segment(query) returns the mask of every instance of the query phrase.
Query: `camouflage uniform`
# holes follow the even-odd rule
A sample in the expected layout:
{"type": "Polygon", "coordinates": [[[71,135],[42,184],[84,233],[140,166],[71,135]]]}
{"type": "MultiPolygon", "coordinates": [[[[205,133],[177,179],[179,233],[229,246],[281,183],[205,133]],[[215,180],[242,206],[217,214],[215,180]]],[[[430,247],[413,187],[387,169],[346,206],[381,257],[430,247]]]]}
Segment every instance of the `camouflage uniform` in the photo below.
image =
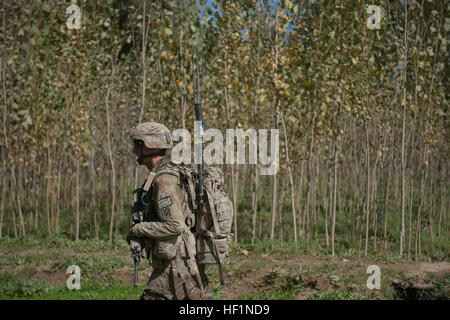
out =
{"type": "Polygon", "coordinates": [[[143,197],[144,207],[144,213],[143,222],[134,225],[130,231],[129,236],[147,240],[145,247],[147,255],[151,260],[153,271],[141,297],[145,300],[169,300],[202,299],[203,284],[208,284],[204,272],[200,275],[195,258],[195,238],[190,229],[193,225],[193,214],[189,204],[188,194],[183,187],[179,170],[176,164],[170,162],[168,154],[159,160],[152,172],[155,174],[149,190],[143,197]]]}

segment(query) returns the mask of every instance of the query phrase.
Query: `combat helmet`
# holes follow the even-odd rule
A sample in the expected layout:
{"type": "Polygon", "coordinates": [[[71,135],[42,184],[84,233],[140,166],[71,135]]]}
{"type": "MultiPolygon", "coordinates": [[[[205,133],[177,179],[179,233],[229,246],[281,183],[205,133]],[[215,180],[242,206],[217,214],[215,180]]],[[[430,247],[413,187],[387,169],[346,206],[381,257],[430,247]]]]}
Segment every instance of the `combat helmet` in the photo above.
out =
{"type": "Polygon", "coordinates": [[[133,141],[136,147],[144,145],[150,149],[164,149],[159,152],[154,153],[143,156],[140,156],[137,160],[138,163],[141,164],[143,159],[147,157],[152,157],[165,154],[165,149],[171,149],[173,146],[172,138],[170,130],[162,124],[154,122],[147,122],[138,125],[131,130],[130,137],[133,141]]]}
{"type": "Polygon", "coordinates": [[[147,148],[165,149],[169,149],[173,147],[172,139],[170,130],[162,124],[154,122],[146,122],[139,125],[132,129],[130,135],[131,139],[136,140],[141,140],[147,148]]]}

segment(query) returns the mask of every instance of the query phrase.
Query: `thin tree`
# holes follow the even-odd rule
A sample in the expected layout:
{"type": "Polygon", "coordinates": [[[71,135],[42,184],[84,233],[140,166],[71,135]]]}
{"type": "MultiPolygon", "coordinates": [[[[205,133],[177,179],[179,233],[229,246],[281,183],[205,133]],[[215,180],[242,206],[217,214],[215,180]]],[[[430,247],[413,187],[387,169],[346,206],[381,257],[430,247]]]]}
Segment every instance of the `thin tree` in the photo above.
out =
{"type": "Polygon", "coordinates": [[[111,180],[112,185],[111,186],[112,194],[111,211],[109,231],[109,241],[112,242],[112,238],[114,221],[115,206],[116,198],[116,176],[114,160],[112,151],[111,138],[111,123],[109,107],[109,100],[111,88],[108,87],[105,101],[107,117],[107,146],[108,154],[111,166],[111,180]]]}
{"type": "Polygon", "coordinates": [[[293,219],[294,235],[294,243],[297,244],[297,239],[296,220],[295,202],[294,200],[295,194],[293,177],[291,167],[289,156],[289,150],[286,129],[283,114],[283,112],[281,112],[281,119],[284,133],[286,149],[286,162],[288,170],[291,188],[291,203],[293,219]]]}

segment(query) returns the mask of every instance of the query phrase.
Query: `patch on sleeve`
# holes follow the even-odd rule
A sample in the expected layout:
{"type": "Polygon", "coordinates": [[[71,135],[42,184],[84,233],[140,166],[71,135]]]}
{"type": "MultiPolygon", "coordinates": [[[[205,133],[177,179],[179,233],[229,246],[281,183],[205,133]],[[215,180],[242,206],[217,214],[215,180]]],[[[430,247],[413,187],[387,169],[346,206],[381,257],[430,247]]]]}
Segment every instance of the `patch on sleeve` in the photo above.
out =
{"type": "Polygon", "coordinates": [[[165,207],[165,208],[160,209],[160,214],[161,212],[162,217],[168,218],[170,215],[170,209],[169,207],[165,207]]]}
{"type": "Polygon", "coordinates": [[[166,196],[166,197],[159,199],[158,202],[159,209],[161,210],[172,205],[172,200],[171,196],[166,196]]]}

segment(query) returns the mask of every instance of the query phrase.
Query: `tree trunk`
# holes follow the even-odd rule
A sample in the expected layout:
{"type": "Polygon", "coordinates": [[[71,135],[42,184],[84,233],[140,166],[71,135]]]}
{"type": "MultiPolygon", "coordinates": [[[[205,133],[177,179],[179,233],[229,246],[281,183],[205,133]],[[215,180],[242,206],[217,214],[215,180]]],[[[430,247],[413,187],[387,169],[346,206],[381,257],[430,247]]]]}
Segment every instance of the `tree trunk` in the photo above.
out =
{"type": "MultiPolygon", "coordinates": [[[[34,228],[36,231],[38,228],[38,221],[40,213],[39,202],[39,195],[38,190],[39,192],[40,186],[39,179],[36,179],[35,184],[34,190],[35,196],[35,203],[34,228]]],[[[41,166],[39,163],[37,171],[37,176],[40,176],[41,166]]]]}
{"type": "Polygon", "coordinates": [[[286,159],[289,176],[291,188],[291,204],[293,221],[294,233],[294,243],[297,244],[297,238],[296,221],[295,200],[295,194],[293,177],[290,163],[289,154],[288,143],[286,129],[283,114],[283,112],[281,112],[281,119],[283,127],[285,139],[286,149],[286,159]]]}
{"type": "Polygon", "coordinates": [[[60,231],[60,214],[61,194],[61,172],[62,160],[60,159],[58,167],[58,178],[57,187],[56,210],[57,210],[56,215],[56,232],[59,233],[60,231]]]}
{"type": "Polygon", "coordinates": [[[50,146],[49,137],[47,136],[47,166],[48,164],[47,173],[47,183],[46,198],[46,202],[47,222],[48,234],[50,237],[51,233],[50,204],[50,198],[51,182],[51,178],[52,162],[51,157],[50,146]]]}
{"type": "Polygon", "coordinates": [[[79,178],[80,172],[79,174],[80,168],[80,162],[79,155],[77,155],[76,162],[76,224],[75,237],[75,241],[78,241],[79,239],[80,218],[80,198],[79,193],[80,187],[79,178]]]}
{"type": "MultiPolygon", "coordinates": [[[[278,183],[277,178],[277,173],[274,173],[272,177],[272,199],[271,228],[270,239],[274,239],[275,223],[276,212],[277,196],[278,183]]],[[[276,103],[275,120],[275,129],[278,129],[278,103],[276,103]]]]}
{"type": "Polygon", "coordinates": [[[332,206],[330,205],[329,207],[329,200],[331,200],[331,181],[330,176],[332,175],[328,172],[328,168],[326,168],[327,180],[326,186],[325,187],[326,191],[324,199],[325,222],[325,226],[326,244],[328,249],[330,244],[329,241],[328,222],[328,208],[332,206]]]}
{"type": "Polygon", "coordinates": [[[94,229],[95,238],[97,238],[98,240],[99,235],[98,220],[97,213],[97,199],[95,189],[95,173],[96,175],[94,157],[94,153],[92,150],[90,158],[91,166],[91,207],[93,211],[94,229]]]}
{"type": "Polygon", "coordinates": [[[422,168],[423,166],[422,172],[422,176],[420,194],[419,204],[417,216],[416,227],[415,248],[415,257],[417,261],[419,255],[421,254],[420,245],[420,237],[421,217],[421,213],[423,205],[425,195],[424,192],[428,169],[427,171],[428,167],[426,158],[427,160],[426,152],[427,154],[427,149],[425,146],[424,160],[423,158],[422,168]]]}
{"type": "Polygon", "coordinates": [[[3,149],[2,147],[2,182],[1,187],[2,191],[1,193],[0,214],[0,238],[2,238],[3,232],[3,221],[5,209],[6,189],[7,189],[6,180],[7,175],[6,172],[6,168],[3,149]]]}
{"type": "Polygon", "coordinates": [[[378,222],[377,211],[377,200],[376,202],[377,196],[377,168],[379,156],[379,153],[377,153],[373,170],[373,175],[372,179],[373,183],[372,192],[372,198],[371,200],[373,213],[374,221],[373,226],[374,224],[374,244],[373,251],[375,254],[377,247],[377,226],[378,222]]]}
{"type": "MultiPolygon", "coordinates": [[[[235,177],[235,165],[231,164],[231,168],[232,190],[233,197],[234,215],[234,230],[235,244],[239,243],[238,242],[237,225],[237,214],[238,216],[237,207],[237,184],[236,186],[237,174],[235,177]]],[[[229,128],[230,126],[231,128],[230,106],[229,105],[228,92],[226,84],[224,87],[225,104],[227,116],[228,124],[229,128]]],[[[228,71],[228,50],[225,50],[225,73],[229,72],[228,71]]]]}
{"type": "MultiPolygon", "coordinates": [[[[13,226],[14,234],[15,238],[18,238],[18,233],[16,221],[16,211],[14,208],[14,201],[16,201],[15,197],[13,197],[15,196],[11,197],[11,201],[9,207],[11,210],[13,214],[12,218],[13,220],[13,226]]],[[[14,188],[13,177],[11,174],[11,182],[10,187],[12,191],[13,192],[14,192],[14,188]]]]}
{"type": "Polygon", "coordinates": [[[408,50],[407,35],[407,25],[408,21],[407,16],[407,7],[405,4],[404,9],[405,14],[404,35],[404,46],[405,51],[404,56],[403,73],[404,77],[403,88],[403,101],[402,103],[403,107],[402,130],[401,160],[402,170],[402,197],[401,204],[402,208],[401,217],[400,247],[400,258],[403,254],[403,250],[405,233],[405,169],[406,165],[405,160],[405,133],[406,111],[406,107],[407,89],[406,85],[407,67],[407,54],[408,50]]]}
{"type": "MultiPolygon", "coordinates": [[[[146,27],[146,2],[148,1],[143,1],[142,30],[142,53],[141,57],[142,61],[142,90],[141,105],[139,113],[138,125],[142,122],[144,112],[146,95],[146,78],[147,74],[146,61],[146,52],[149,28],[151,22],[150,18],[146,27]]],[[[135,176],[134,177],[134,189],[137,189],[139,177],[138,176],[139,167],[137,164],[134,171],[135,176]]],[[[137,199],[137,193],[134,194],[134,201],[138,200],[137,199]]],[[[96,236],[98,239],[98,228],[96,228],[96,236]]]]}
{"type": "Polygon", "coordinates": [[[413,184],[412,179],[413,181],[412,174],[411,172],[410,174],[410,194],[409,213],[409,226],[408,245],[408,260],[410,260],[411,243],[412,229],[412,215],[413,197],[413,184]]]}
{"type": "Polygon", "coordinates": [[[334,165],[333,186],[333,197],[332,216],[331,237],[331,243],[332,255],[334,258],[335,254],[335,238],[336,216],[336,207],[337,179],[337,169],[338,147],[338,140],[336,135],[334,146],[334,165]]]}
{"type": "MultiPolygon", "coordinates": [[[[441,194],[440,201],[441,199],[441,206],[439,215],[438,232],[438,238],[440,241],[441,237],[441,231],[442,219],[442,215],[444,211],[444,203],[445,205],[444,196],[444,191],[445,189],[444,182],[445,181],[441,180],[440,188],[441,194]]],[[[444,166],[443,177],[446,177],[446,171],[444,166]]],[[[1,229],[0,231],[1,233],[1,229]]]]}
{"type": "Polygon", "coordinates": [[[108,154],[111,166],[111,191],[112,195],[111,208],[110,222],[109,231],[109,242],[113,243],[112,242],[113,230],[115,213],[116,191],[116,176],[115,167],[112,150],[111,137],[111,121],[110,117],[109,104],[110,88],[108,88],[105,103],[106,107],[107,119],[107,144],[108,154]]]}
{"type": "Polygon", "coordinates": [[[303,181],[304,167],[303,162],[304,161],[300,160],[300,175],[298,193],[298,202],[297,202],[299,210],[298,217],[298,230],[300,237],[303,236],[302,227],[302,220],[300,207],[301,207],[302,192],[303,186],[303,181]]]}
{"type": "Polygon", "coordinates": [[[433,227],[433,221],[432,217],[435,207],[435,197],[431,196],[436,192],[433,192],[434,188],[432,188],[432,182],[430,178],[429,185],[430,194],[429,197],[429,217],[430,233],[431,251],[431,255],[433,258],[434,254],[434,246],[433,227]]]}
{"type": "Polygon", "coordinates": [[[283,242],[283,212],[284,202],[286,191],[286,184],[287,176],[285,173],[283,176],[283,179],[281,183],[281,192],[280,197],[278,200],[278,207],[277,205],[279,215],[280,233],[280,242],[283,242]]]}
{"type": "Polygon", "coordinates": [[[257,193],[259,181],[258,167],[256,164],[254,167],[254,177],[252,187],[252,236],[251,243],[254,244],[254,242],[256,235],[256,231],[257,211],[257,193]]]}
{"type": "Polygon", "coordinates": [[[367,123],[366,126],[366,153],[367,175],[366,196],[366,204],[365,213],[366,219],[365,240],[365,246],[364,255],[367,256],[368,250],[369,225],[369,221],[370,213],[369,209],[370,199],[370,152],[369,137],[369,133],[367,123]]]}

